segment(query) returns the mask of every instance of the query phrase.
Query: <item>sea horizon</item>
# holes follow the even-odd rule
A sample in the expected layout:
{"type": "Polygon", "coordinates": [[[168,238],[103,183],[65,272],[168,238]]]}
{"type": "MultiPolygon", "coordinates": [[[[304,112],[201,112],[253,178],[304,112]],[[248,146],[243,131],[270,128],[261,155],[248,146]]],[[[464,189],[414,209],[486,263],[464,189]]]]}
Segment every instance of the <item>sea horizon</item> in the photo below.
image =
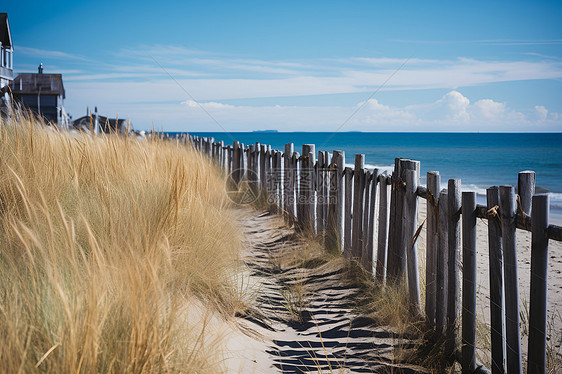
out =
{"type": "MultiPolygon", "coordinates": [[[[519,171],[529,170],[536,171],[536,193],[549,193],[551,202],[551,222],[562,226],[562,133],[549,133],[535,132],[531,133],[477,132],[358,132],[354,131],[338,132],[278,132],[257,130],[245,132],[188,132],[192,135],[203,137],[211,137],[230,145],[235,139],[245,144],[253,144],[257,142],[270,145],[275,149],[283,151],[285,143],[294,143],[295,151],[300,152],[302,144],[315,144],[317,151],[343,150],[346,155],[346,166],[353,167],[354,154],[365,154],[365,167],[371,170],[378,169],[380,173],[391,173],[394,167],[394,157],[408,158],[421,161],[421,183],[425,185],[426,171],[439,171],[441,176],[441,188],[446,187],[448,179],[460,177],[463,191],[476,191],[479,204],[485,204],[486,188],[498,185],[516,185],[519,171]]],[[[168,132],[171,136],[179,132],[168,132]]]]}

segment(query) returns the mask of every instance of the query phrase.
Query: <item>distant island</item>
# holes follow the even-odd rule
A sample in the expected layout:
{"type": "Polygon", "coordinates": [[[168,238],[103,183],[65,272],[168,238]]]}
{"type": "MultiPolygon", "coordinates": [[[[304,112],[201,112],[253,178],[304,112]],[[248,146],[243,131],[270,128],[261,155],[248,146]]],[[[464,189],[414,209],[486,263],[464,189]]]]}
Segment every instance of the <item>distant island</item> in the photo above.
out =
{"type": "Polygon", "coordinates": [[[278,130],[253,130],[253,132],[258,133],[278,133],[278,130]]]}

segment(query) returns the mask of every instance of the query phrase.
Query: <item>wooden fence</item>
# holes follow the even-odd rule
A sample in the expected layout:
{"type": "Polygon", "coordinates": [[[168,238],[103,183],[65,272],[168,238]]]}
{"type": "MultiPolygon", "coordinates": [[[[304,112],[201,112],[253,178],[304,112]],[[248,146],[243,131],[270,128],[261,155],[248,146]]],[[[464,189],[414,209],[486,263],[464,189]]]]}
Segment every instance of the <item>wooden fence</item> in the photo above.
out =
{"type": "Polygon", "coordinates": [[[444,342],[447,353],[460,358],[463,373],[490,372],[477,361],[475,350],[476,326],[476,222],[478,217],[488,221],[490,294],[491,336],[492,373],[522,373],[516,228],[532,232],[528,358],[528,373],[546,373],[547,268],[549,239],[562,241],[562,228],[549,224],[549,195],[535,193],[535,173],[529,170],[519,173],[518,186],[489,187],[486,192],[487,205],[477,205],[475,192],[462,192],[461,179],[450,179],[443,190],[438,171],[427,172],[427,186],[420,185],[420,161],[397,158],[391,176],[365,170],[365,155],[355,155],[353,169],[345,166],[344,151],[316,152],[313,144],[302,145],[302,155],[295,151],[292,143],[286,144],[283,152],[259,143],[247,146],[236,141],[232,146],[206,138],[191,136],[186,139],[198,150],[206,154],[225,170],[234,186],[246,181],[255,198],[263,199],[273,211],[283,215],[287,223],[304,232],[321,236],[328,248],[341,250],[346,257],[357,260],[381,284],[406,282],[412,313],[425,321],[439,341],[444,342]],[[426,286],[424,310],[421,303],[416,242],[421,230],[417,214],[421,197],[427,205],[426,232],[426,286]]]}

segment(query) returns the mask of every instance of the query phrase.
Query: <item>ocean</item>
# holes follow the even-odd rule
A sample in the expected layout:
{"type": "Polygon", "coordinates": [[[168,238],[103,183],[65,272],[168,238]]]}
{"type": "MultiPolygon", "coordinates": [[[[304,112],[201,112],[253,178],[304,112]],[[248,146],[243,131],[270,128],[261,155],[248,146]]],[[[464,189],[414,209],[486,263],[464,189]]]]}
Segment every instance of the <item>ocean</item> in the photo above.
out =
{"type": "Polygon", "coordinates": [[[327,151],[340,150],[345,151],[347,166],[352,166],[355,154],[365,154],[366,167],[370,169],[378,168],[379,172],[392,170],[395,157],[415,159],[421,162],[421,183],[425,184],[426,171],[440,171],[442,188],[450,178],[461,178],[463,190],[477,191],[480,203],[485,203],[485,188],[496,185],[517,185],[518,172],[525,170],[535,170],[537,192],[549,192],[551,197],[551,222],[562,226],[562,133],[388,133],[354,132],[323,133],[313,132],[194,132],[190,134],[205,137],[214,137],[216,142],[222,140],[227,144],[232,144],[233,140],[237,140],[246,145],[257,142],[270,145],[275,149],[284,151],[284,144],[291,142],[295,144],[295,150],[301,152],[303,144],[316,144],[316,151],[327,151]]]}

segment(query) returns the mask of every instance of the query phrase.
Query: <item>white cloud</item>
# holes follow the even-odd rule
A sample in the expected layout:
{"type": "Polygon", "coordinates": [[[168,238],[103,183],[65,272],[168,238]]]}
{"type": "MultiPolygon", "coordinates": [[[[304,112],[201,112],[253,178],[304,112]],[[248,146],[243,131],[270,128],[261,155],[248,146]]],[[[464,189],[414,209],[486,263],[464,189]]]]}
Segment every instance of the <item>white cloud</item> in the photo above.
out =
{"type": "Polygon", "coordinates": [[[562,116],[555,112],[550,112],[540,105],[527,114],[510,109],[506,104],[489,99],[484,99],[472,102],[458,91],[451,91],[433,102],[403,107],[390,106],[373,99],[350,106],[293,106],[273,105],[267,106],[233,105],[215,101],[199,103],[192,100],[187,100],[180,103],[166,103],[150,105],[119,104],[120,110],[126,110],[138,117],[165,124],[165,129],[172,131],[247,131],[253,129],[277,129],[281,131],[347,131],[351,130],[372,131],[559,131],[562,127],[562,116]]]}
{"type": "MultiPolygon", "coordinates": [[[[549,113],[547,109],[543,106],[535,106],[534,108],[536,112],[537,118],[539,122],[546,120],[549,113]]],[[[556,114],[558,113],[553,113],[556,114]]]]}

